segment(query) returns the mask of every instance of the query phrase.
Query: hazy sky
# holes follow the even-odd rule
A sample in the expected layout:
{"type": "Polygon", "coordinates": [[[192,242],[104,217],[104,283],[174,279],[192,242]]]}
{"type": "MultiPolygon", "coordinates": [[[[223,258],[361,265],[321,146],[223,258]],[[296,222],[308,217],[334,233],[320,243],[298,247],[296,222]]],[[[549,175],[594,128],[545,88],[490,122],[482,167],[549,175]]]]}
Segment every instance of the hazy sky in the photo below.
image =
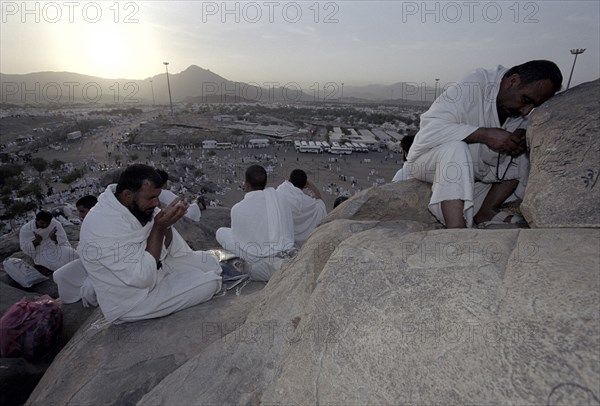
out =
{"type": "Polygon", "coordinates": [[[511,66],[532,59],[551,59],[559,65],[567,82],[573,61],[570,48],[587,48],[578,58],[572,85],[598,78],[600,74],[600,1],[464,1],[452,2],[392,1],[267,1],[247,2],[173,1],[69,1],[43,2],[1,1],[0,72],[5,73],[26,73],[42,71],[70,71],[108,78],[143,79],[165,71],[162,61],[170,61],[169,72],[177,73],[194,64],[212,71],[230,80],[260,83],[270,82],[306,84],[332,82],[351,84],[410,82],[433,84],[436,77],[445,83],[457,80],[474,67],[511,66]]]}

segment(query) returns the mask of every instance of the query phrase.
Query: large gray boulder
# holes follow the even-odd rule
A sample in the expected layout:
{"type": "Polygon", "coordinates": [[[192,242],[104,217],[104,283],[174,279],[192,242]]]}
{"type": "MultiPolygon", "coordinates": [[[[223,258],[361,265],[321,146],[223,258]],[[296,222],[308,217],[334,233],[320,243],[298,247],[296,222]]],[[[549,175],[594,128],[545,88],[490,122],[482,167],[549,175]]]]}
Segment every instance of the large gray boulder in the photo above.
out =
{"type": "Polygon", "coordinates": [[[431,184],[414,179],[406,181],[386,184],[379,187],[372,187],[356,194],[329,213],[322,223],[340,219],[389,221],[390,220],[408,220],[422,222],[426,224],[439,225],[439,223],[428,209],[428,203],[431,197],[431,184]]]}
{"type": "MultiPolygon", "coordinates": [[[[254,372],[259,368],[268,368],[269,362],[279,356],[285,342],[283,334],[294,322],[287,314],[302,315],[303,307],[318,282],[320,272],[341,241],[355,234],[384,224],[376,221],[360,222],[341,220],[321,226],[325,232],[314,235],[306,242],[299,255],[290,265],[274,276],[265,289],[255,292],[263,287],[264,283],[253,283],[244,288],[241,296],[237,297],[230,291],[227,295],[160,319],[118,325],[104,326],[98,330],[92,325],[100,319],[100,313],[94,314],[58,356],[28,401],[32,405],[47,403],[55,404],[95,402],[101,404],[134,404],[155,387],[168,375],[201,353],[213,353],[212,344],[226,347],[220,352],[216,353],[212,363],[198,366],[204,373],[212,374],[233,362],[239,362],[239,353],[248,367],[244,372],[246,387],[255,381],[254,372]],[[276,331],[281,346],[277,349],[267,346],[262,347],[276,331]],[[252,312],[256,314],[249,321],[246,317],[252,312]],[[275,309],[276,313],[263,313],[275,309]],[[256,352],[256,345],[263,348],[256,352]]],[[[238,394],[240,379],[234,368],[232,377],[220,382],[221,388],[199,386],[205,391],[213,390],[227,397],[229,389],[238,394]]],[[[430,228],[420,222],[386,222],[385,227],[396,227],[407,232],[421,231],[430,228]]],[[[175,404],[188,404],[197,402],[189,399],[175,402],[175,404]]],[[[196,395],[196,399],[205,399],[196,395]]]]}
{"type": "Polygon", "coordinates": [[[531,169],[529,179],[521,209],[530,227],[600,227],[600,207],[597,203],[600,199],[600,79],[575,87],[554,97],[537,109],[532,116],[527,133],[531,149],[531,169]]]}
{"type": "MultiPolygon", "coordinates": [[[[138,404],[292,404],[296,405],[339,404],[593,404],[598,401],[600,326],[600,287],[597,248],[600,230],[564,229],[559,235],[553,230],[443,230],[412,232],[404,225],[386,226],[379,225],[347,237],[331,254],[316,278],[302,276],[307,265],[320,263],[306,252],[272,280],[242,326],[228,337],[217,340],[157,384],[138,404]]],[[[339,230],[323,228],[318,231],[334,239],[339,230]]]]}

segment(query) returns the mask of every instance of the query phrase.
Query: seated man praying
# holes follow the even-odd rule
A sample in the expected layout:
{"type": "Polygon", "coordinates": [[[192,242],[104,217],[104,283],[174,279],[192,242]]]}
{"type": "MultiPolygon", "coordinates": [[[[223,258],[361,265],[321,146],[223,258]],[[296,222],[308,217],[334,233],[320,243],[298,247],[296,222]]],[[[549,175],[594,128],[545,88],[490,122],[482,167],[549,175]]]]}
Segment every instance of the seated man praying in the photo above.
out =
{"type": "Polygon", "coordinates": [[[78,252],[96,293],[98,302],[107,322],[125,322],[164,316],[208,300],[221,288],[221,270],[217,257],[206,252],[192,250],[172,225],[185,214],[189,204],[177,200],[159,210],[159,196],[163,182],[159,174],[149,165],[135,164],[128,167],[120,176],[117,184],[109,185],[99,198],[96,206],[87,214],[81,228],[78,252]]]}

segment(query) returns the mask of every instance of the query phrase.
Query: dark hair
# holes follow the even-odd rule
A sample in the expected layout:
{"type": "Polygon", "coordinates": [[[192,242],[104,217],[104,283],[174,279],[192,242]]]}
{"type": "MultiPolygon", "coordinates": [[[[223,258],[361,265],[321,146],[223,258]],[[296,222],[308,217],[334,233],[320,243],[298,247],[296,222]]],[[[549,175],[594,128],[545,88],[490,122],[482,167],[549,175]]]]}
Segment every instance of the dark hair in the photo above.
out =
{"type": "Polygon", "coordinates": [[[344,196],[340,196],[336,198],[333,205],[333,208],[335,208],[342,203],[347,200],[348,200],[348,197],[344,196]]]}
{"type": "Polygon", "coordinates": [[[162,179],[155,169],[147,165],[141,164],[133,164],[126,168],[120,176],[116,188],[116,194],[119,194],[125,190],[129,190],[133,192],[136,192],[140,190],[145,181],[148,181],[158,188],[162,187],[163,183],[162,179]]]}
{"type": "Polygon", "coordinates": [[[295,187],[296,187],[303,190],[306,185],[307,181],[307,175],[303,170],[299,169],[295,169],[290,173],[289,180],[295,187]]]}
{"type": "Polygon", "coordinates": [[[76,203],[76,207],[82,206],[88,209],[90,209],[95,206],[97,202],[97,198],[95,196],[91,195],[86,195],[78,200],[76,203]]]}
{"type": "Polygon", "coordinates": [[[267,175],[266,171],[262,166],[258,165],[253,165],[248,167],[245,173],[245,179],[247,183],[251,186],[253,190],[262,190],[265,188],[267,181],[267,175]]]}
{"type": "Polygon", "coordinates": [[[42,210],[36,214],[36,221],[41,221],[50,222],[53,218],[52,214],[48,211],[42,210]]]}
{"type": "Polygon", "coordinates": [[[411,146],[412,146],[415,136],[413,135],[405,135],[401,140],[400,144],[403,151],[407,153],[409,152],[411,146]]]}
{"type": "Polygon", "coordinates": [[[553,62],[545,60],[533,60],[511,68],[505,73],[504,77],[508,77],[514,74],[519,74],[522,86],[540,80],[550,80],[553,85],[554,94],[561,89],[563,78],[560,70],[557,65],[553,62]]]}
{"type": "Polygon", "coordinates": [[[157,169],[156,172],[159,174],[163,181],[163,185],[168,182],[169,178],[169,176],[167,172],[161,169],[157,169]]]}

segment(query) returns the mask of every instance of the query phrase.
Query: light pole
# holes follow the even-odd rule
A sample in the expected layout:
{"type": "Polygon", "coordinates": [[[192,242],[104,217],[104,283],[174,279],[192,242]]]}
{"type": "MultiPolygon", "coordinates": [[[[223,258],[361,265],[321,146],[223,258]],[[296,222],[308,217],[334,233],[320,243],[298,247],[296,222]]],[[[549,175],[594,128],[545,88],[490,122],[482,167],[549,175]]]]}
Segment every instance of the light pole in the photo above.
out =
{"type": "Polygon", "coordinates": [[[575,55],[575,56],[571,71],[567,86],[567,89],[569,89],[571,80],[573,73],[575,65],[577,58],[578,55],[583,53],[586,50],[584,49],[571,49],[570,52],[571,54],[575,55]]]}
{"type": "Polygon", "coordinates": [[[343,94],[344,86],[344,82],[342,82],[341,85],[341,94],[340,101],[344,102],[343,101],[343,94]]]}
{"type": "Polygon", "coordinates": [[[171,95],[170,84],[169,78],[168,67],[169,62],[163,62],[163,63],[165,66],[166,70],[166,74],[168,87],[169,97],[170,103],[171,115],[174,116],[172,101],[171,95]]]}
{"type": "Polygon", "coordinates": [[[153,87],[153,80],[150,80],[151,89],[152,93],[153,101],[153,106],[155,106],[155,99],[153,87]]]}
{"type": "Polygon", "coordinates": [[[435,93],[434,102],[436,98],[437,99],[438,96],[437,95],[438,84],[440,79],[438,78],[436,78],[435,81],[435,93]]]}

